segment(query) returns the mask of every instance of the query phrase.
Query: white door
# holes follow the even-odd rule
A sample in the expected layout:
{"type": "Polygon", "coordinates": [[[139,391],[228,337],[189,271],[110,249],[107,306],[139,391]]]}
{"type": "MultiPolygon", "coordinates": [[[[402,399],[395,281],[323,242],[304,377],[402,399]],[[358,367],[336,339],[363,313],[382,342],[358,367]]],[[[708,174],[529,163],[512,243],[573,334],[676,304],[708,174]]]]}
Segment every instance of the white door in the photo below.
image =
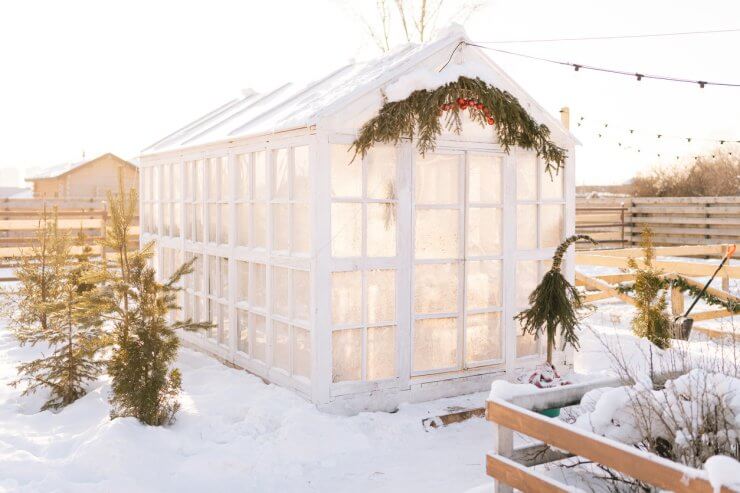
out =
{"type": "Polygon", "coordinates": [[[503,158],[501,154],[478,152],[438,152],[415,156],[413,171],[413,265],[412,274],[411,374],[418,375],[446,372],[499,363],[503,359],[502,301],[502,252],[503,158]]]}

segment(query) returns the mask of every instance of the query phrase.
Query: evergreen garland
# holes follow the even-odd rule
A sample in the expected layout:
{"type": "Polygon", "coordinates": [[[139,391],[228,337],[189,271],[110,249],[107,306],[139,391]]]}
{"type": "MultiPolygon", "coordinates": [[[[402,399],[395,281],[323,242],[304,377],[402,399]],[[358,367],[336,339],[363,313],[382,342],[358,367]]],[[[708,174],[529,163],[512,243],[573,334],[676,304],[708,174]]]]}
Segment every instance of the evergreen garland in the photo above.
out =
{"type": "Polygon", "coordinates": [[[398,144],[404,137],[413,140],[414,135],[418,135],[417,148],[422,155],[435,149],[437,137],[443,132],[441,118],[446,112],[445,127],[459,134],[462,129],[462,113],[468,108],[470,118],[482,125],[493,125],[500,145],[507,152],[514,146],[536,151],[537,155],[546,161],[546,171],[551,174],[556,173],[565,165],[566,151],[550,140],[550,130],[546,125],[537,123],[522,106],[516,97],[481,80],[461,76],[457,81],[451,82],[433,90],[416,90],[406,100],[390,102],[386,101],[376,116],[364,124],[352,146],[355,152],[363,157],[376,142],[398,144]],[[462,100],[476,102],[472,105],[460,104],[462,100]]]}
{"type": "MultiPolygon", "coordinates": [[[[674,288],[679,290],[684,293],[688,293],[692,297],[698,296],[701,292],[701,288],[688,283],[684,277],[678,275],[674,278],[664,278],[662,284],[662,289],[666,289],[674,288]]],[[[730,300],[726,301],[705,291],[700,298],[708,304],[723,308],[733,313],[740,313],[740,302],[730,300]]],[[[617,286],[616,289],[620,294],[628,294],[635,291],[634,283],[624,283],[617,286]]]]}
{"type": "Polygon", "coordinates": [[[563,349],[568,343],[577,350],[579,346],[579,339],[576,331],[578,324],[577,310],[583,307],[582,297],[575,287],[561,274],[561,266],[563,257],[570,245],[580,240],[585,240],[594,244],[598,243],[587,235],[572,235],[559,246],[554,254],[552,267],[545,275],[540,283],[529,296],[530,307],[514,317],[521,323],[523,334],[533,334],[536,340],[545,332],[547,339],[547,363],[552,365],[552,356],[557,328],[560,327],[560,331],[563,341],[563,349]]]}

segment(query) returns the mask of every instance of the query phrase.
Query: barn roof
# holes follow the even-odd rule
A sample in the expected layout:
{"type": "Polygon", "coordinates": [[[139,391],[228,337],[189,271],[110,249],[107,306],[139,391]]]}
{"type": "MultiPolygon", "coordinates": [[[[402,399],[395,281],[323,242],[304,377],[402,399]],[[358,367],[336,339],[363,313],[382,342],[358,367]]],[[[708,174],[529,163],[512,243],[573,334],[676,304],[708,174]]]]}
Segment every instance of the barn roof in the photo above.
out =
{"type": "Polygon", "coordinates": [[[81,167],[105,157],[112,157],[125,163],[132,166],[137,167],[137,165],[129,161],[127,161],[111,153],[107,153],[91,159],[65,163],[55,165],[40,171],[35,176],[25,178],[25,181],[32,181],[57,178],[73,171],[81,167]]]}
{"type": "MultiPolygon", "coordinates": [[[[323,116],[330,115],[348,101],[397,78],[440,50],[451,50],[462,41],[469,41],[463,29],[454,25],[435,40],[422,44],[407,44],[371,61],[347,64],[321,79],[305,85],[287,83],[264,93],[258,93],[250,89],[190,123],[144,149],[143,154],[155,153],[244,137],[261,135],[313,125],[323,116]]],[[[537,106],[543,117],[534,116],[551,127],[558,127],[571,137],[558,120],[537,106]]],[[[526,95],[513,81],[505,77],[510,86],[516,86],[515,96],[526,95]]],[[[498,71],[503,72],[491,61],[498,71]]]]}

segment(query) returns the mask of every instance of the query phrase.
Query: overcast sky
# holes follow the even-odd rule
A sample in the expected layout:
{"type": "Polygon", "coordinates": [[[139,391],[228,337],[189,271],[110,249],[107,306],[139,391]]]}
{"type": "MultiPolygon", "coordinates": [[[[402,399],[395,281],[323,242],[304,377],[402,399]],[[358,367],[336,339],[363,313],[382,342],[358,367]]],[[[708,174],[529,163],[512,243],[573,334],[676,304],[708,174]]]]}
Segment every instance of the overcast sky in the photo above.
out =
{"type": "MultiPolygon", "coordinates": [[[[278,83],[315,79],[351,59],[378,55],[346,5],[372,5],[375,0],[303,0],[171,2],[157,1],[28,1],[0,3],[0,168],[43,167],[111,151],[126,158],[136,156],[145,146],[227,100],[247,86],[263,91],[278,83]]],[[[657,163],[675,163],[709,151],[711,144],[698,142],[698,138],[740,140],[740,88],[699,87],[674,83],[632,79],[585,72],[490,52],[490,56],[555,116],[561,106],[570,105],[574,123],[584,116],[583,126],[572,128],[584,145],[577,150],[578,183],[619,183],[657,163]],[[655,138],[657,134],[693,137],[692,143],[679,139],[655,138]]],[[[495,0],[466,23],[469,36],[476,41],[592,36],[740,28],[740,2],[728,0],[682,1],[635,0],[607,1],[495,0]]],[[[496,45],[502,49],[604,67],[698,79],[740,83],[740,66],[737,62],[740,33],[649,39],[496,45]]]]}

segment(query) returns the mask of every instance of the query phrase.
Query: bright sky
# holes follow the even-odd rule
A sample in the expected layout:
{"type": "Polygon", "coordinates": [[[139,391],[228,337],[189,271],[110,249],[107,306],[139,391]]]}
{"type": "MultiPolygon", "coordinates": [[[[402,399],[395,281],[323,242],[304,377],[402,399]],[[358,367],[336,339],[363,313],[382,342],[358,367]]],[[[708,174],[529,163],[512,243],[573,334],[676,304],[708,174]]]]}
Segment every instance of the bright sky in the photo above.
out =
{"type": "MultiPolygon", "coordinates": [[[[29,1],[0,3],[0,169],[41,167],[80,159],[83,149],[88,158],[108,151],[131,158],[147,145],[225,101],[247,86],[262,91],[282,82],[317,78],[349,60],[378,54],[346,6],[371,5],[375,0],[301,0],[177,2],[153,1],[29,1]]],[[[571,106],[573,129],[584,145],[577,150],[578,183],[619,183],[654,164],[691,160],[694,155],[710,149],[697,138],[740,140],[740,88],[706,87],[594,74],[491,52],[490,56],[555,116],[562,105],[571,106]],[[693,137],[692,144],[680,139],[656,139],[657,134],[693,137]],[[574,125],[584,115],[582,128],[574,125]]],[[[469,36],[477,41],[613,35],[740,28],[740,2],[729,0],[638,0],[602,1],[494,0],[466,24],[469,36]]],[[[740,83],[740,64],[736,64],[740,33],[646,39],[497,45],[502,49],[604,67],[694,79],[740,83]]]]}

